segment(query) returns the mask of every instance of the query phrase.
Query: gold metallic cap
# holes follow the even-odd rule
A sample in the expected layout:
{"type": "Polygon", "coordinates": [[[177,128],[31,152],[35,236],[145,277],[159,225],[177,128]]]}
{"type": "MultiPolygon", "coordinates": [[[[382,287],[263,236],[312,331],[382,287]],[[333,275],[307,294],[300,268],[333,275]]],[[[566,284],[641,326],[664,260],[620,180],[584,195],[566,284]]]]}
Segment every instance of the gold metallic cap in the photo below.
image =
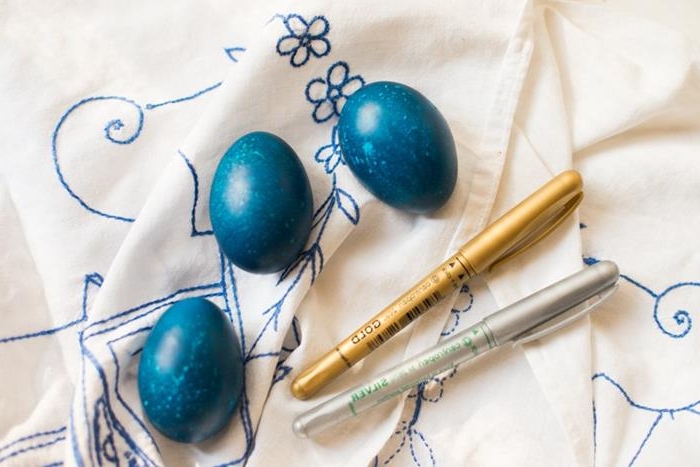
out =
{"type": "Polygon", "coordinates": [[[563,172],[548,182],[494,222],[460,249],[460,253],[467,261],[475,274],[491,268],[519,254],[551,233],[581,202],[583,195],[583,184],[580,174],[572,169],[563,172]]]}

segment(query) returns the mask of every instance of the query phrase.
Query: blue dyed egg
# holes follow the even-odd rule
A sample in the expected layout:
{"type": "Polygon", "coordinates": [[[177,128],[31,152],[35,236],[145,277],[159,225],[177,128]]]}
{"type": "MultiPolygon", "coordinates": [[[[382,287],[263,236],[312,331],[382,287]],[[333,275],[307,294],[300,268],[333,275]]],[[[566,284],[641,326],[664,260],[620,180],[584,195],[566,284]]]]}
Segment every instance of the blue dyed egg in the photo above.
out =
{"type": "Polygon", "coordinates": [[[232,416],[241,395],[244,377],[242,356],[238,340],[227,317],[216,305],[202,298],[190,298],[175,303],[159,319],[148,337],[142,352],[138,373],[138,387],[143,408],[150,422],[165,436],[179,442],[200,442],[214,435],[226,425],[232,416]]]}
{"type": "Polygon", "coordinates": [[[433,104],[424,96],[410,87],[395,82],[376,82],[365,86],[350,96],[341,113],[338,126],[340,145],[344,159],[354,174],[366,188],[382,201],[399,209],[419,213],[430,212],[443,206],[449,198],[455,186],[457,175],[457,162],[455,144],[447,122],[433,104]]]}
{"type": "Polygon", "coordinates": [[[213,179],[210,196],[210,215],[214,234],[222,250],[233,263],[245,270],[257,273],[268,273],[281,270],[293,262],[305,245],[310,233],[312,219],[313,199],[308,178],[302,164],[292,148],[279,137],[265,132],[254,132],[245,135],[237,140],[222,157],[213,179]]]}

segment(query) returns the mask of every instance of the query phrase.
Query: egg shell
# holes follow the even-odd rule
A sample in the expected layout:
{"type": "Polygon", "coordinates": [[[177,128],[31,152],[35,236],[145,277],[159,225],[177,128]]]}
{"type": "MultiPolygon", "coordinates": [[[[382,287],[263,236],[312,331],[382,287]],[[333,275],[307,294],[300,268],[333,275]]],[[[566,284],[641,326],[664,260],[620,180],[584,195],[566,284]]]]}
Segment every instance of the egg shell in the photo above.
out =
{"type": "Polygon", "coordinates": [[[446,203],[453,191],[457,177],[457,161],[455,144],[447,122],[434,105],[424,96],[417,91],[403,84],[383,81],[368,84],[351,95],[342,110],[338,125],[340,145],[344,159],[354,174],[367,189],[382,201],[399,209],[417,213],[425,213],[436,210],[446,203]]]}
{"type": "Polygon", "coordinates": [[[282,270],[294,261],[305,245],[310,233],[313,210],[313,198],[308,178],[302,164],[293,149],[281,138],[267,132],[253,132],[240,137],[226,152],[219,163],[213,179],[210,195],[210,217],[214,234],[225,255],[238,267],[253,273],[268,273],[282,270]]]}
{"type": "Polygon", "coordinates": [[[178,442],[199,442],[211,437],[221,430],[231,418],[241,396],[244,374],[242,356],[238,340],[227,317],[216,305],[202,298],[188,298],[174,304],[160,317],[147,339],[142,351],[138,372],[138,387],[143,409],[152,425],[165,436],[178,442]]]}

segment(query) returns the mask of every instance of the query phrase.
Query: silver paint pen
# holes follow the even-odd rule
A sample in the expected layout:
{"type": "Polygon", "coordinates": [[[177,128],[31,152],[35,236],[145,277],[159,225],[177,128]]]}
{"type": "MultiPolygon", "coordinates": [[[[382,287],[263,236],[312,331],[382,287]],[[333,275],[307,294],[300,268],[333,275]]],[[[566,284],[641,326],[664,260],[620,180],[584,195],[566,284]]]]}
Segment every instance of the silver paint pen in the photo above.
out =
{"type": "Polygon", "coordinates": [[[301,437],[314,436],[329,427],[378,405],[462,363],[510,341],[515,345],[537,339],[557,330],[584,316],[616,290],[619,274],[618,267],[612,261],[600,261],[488,316],[478,323],[414,357],[377,376],[367,383],[355,387],[321,404],[296,418],[293,424],[294,432],[301,437]]]}

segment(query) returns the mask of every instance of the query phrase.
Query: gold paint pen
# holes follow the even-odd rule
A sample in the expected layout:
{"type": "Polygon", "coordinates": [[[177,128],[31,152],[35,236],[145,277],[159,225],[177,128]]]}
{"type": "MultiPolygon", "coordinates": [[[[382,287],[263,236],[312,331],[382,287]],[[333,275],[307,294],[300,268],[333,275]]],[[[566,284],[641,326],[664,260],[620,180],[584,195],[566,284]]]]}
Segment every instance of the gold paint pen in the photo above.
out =
{"type": "Polygon", "coordinates": [[[543,238],[559,225],[578,205],[582,198],[582,181],[579,172],[569,170],[558,175],[498,219],[460,248],[455,254],[440,265],[419,282],[295,378],[291,386],[292,394],[299,399],[307,399],[389,339],[434,305],[460,287],[468,279],[516,255],[543,238]]]}

